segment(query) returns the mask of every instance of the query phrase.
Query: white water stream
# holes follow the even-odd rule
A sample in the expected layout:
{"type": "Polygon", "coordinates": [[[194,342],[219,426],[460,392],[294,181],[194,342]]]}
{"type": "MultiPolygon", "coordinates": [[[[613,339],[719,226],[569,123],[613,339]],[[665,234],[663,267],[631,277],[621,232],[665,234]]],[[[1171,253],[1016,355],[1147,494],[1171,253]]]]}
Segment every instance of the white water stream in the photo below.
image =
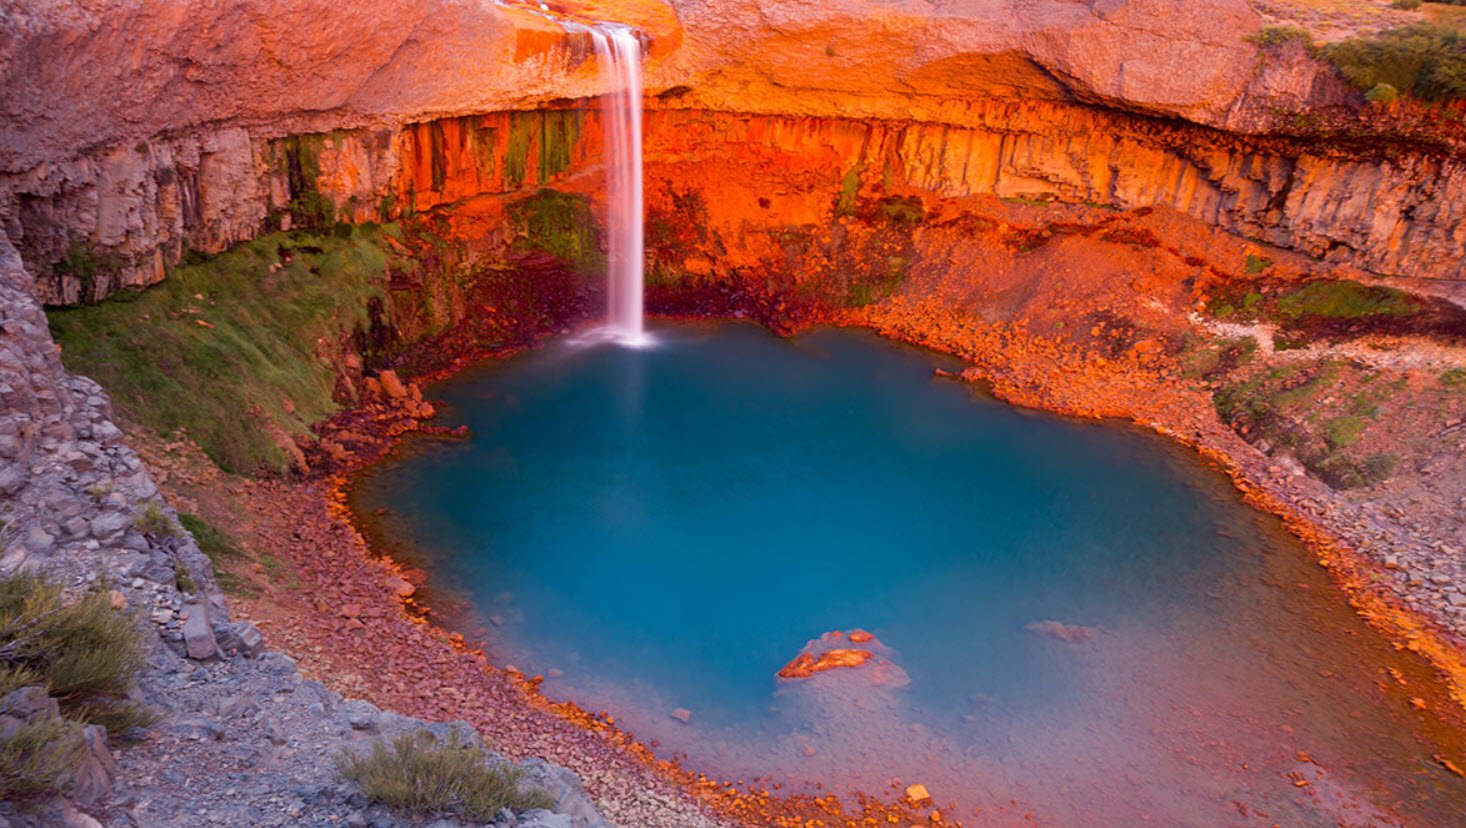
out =
{"type": "Polygon", "coordinates": [[[642,164],[642,105],[641,44],[632,28],[611,24],[599,24],[589,29],[607,90],[603,106],[604,151],[607,174],[608,298],[606,320],[601,335],[626,346],[640,347],[651,343],[644,326],[644,214],[642,164]]]}

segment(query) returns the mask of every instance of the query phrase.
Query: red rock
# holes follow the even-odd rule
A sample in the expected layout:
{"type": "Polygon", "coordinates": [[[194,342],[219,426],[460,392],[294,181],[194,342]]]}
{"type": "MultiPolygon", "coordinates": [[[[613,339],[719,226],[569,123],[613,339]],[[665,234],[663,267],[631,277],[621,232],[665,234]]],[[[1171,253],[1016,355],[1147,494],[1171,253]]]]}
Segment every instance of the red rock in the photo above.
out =
{"type": "Polygon", "coordinates": [[[777,672],[778,677],[786,679],[801,679],[808,678],[819,672],[839,668],[852,668],[861,666],[873,657],[873,653],[867,650],[845,649],[832,649],[820,654],[817,658],[807,653],[802,653],[777,672]]]}
{"type": "Polygon", "coordinates": [[[408,390],[394,370],[385,370],[380,372],[378,376],[381,386],[387,397],[394,399],[402,399],[408,397],[408,390]]]}

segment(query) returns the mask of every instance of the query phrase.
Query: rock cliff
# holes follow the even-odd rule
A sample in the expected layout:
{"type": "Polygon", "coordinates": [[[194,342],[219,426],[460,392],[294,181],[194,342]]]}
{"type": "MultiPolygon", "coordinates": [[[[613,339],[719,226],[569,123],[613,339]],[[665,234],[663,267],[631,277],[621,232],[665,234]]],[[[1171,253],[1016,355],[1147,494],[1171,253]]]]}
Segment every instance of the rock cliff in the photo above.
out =
{"type": "MultiPolygon", "coordinates": [[[[1262,54],[1247,38],[1260,24],[1244,0],[1110,0],[1037,2],[711,2],[679,2],[672,15],[627,2],[596,12],[641,20],[649,44],[648,105],[667,112],[648,119],[648,143],[675,148],[684,127],[701,136],[695,162],[734,156],[749,131],[791,142],[783,150],[821,152],[826,177],[877,164],[917,191],[1100,203],[1123,209],[1167,205],[1221,228],[1378,273],[1458,280],[1466,242],[1458,231],[1466,179],[1460,153],[1384,143],[1365,146],[1282,136],[1294,112],[1347,106],[1348,98],[1319,65],[1298,54],[1262,54]]],[[[583,108],[601,85],[584,35],[562,29],[533,10],[455,0],[328,8],[319,2],[186,4],[113,0],[105,4],[37,3],[15,6],[0,29],[0,80],[8,91],[0,135],[0,220],[38,279],[37,293],[49,304],[91,301],[122,287],[154,283],[189,252],[213,253],[263,232],[307,220],[383,218],[480,193],[535,185],[599,161],[592,130],[566,131],[587,115],[558,116],[555,135],[524,126],[536,111],[583,108]],[[432,160],[471,148],[507,169],[433,171],[432,160]]]]}

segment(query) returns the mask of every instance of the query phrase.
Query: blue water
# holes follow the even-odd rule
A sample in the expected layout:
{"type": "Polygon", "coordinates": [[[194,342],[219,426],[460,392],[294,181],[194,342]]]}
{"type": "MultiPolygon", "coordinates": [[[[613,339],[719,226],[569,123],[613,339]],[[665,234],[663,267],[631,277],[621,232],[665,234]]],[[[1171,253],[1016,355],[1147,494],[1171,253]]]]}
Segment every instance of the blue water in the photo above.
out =
{"type": "Polygon", "coordinates": [[[1447,776],[1419,772],[1436,743],[1395,713],[1351,719],[1348,711],[1381,705],[1377,673],[1359,665],[1389,649],[1349,615],[1326,581],[1272,521],[1243,508],[1225,480],[1159,439],[1136,430],[1038,415],[1003,405],[933,373],[946,359],[856,332],[827,329],[784,341],[751,324],[663,324],[653,350],[559,344],[463,373],[430,392],[447,403],[444,421],[472,427],[471,441],[421,444],[358,482],[358,509],[391,508],[378,529],[406,541],[441,593],[467,602],[496,660],[550,676],[545,692],[615,713],[621,723],[702,771],[869,788],[917,780],[995,822],[1031,809],[1054,824],[1078,824],[1106,812],[1121,824],[1211,825],[1236,816],[1234,801],[1261,803],[1301,824],[1331,824],[1351,813],[1365,824],[1392,824],[1385,811],[1455,808],[1463,794],[1447,776]],[[875,634],[906,681],[875,683],[860,670],[832,671],[803,682],[780,682],[774,673],[822,633],[860,627],[875,634]],[[1304,748],[1347,767],[1314,782],[1312,802],[1287,778],[1304,748]],[[1027,628],[1044,620],[1090,628],[1086,641],[1062,641],[1027,628]],[[694,711],[688,725],[668,718],[674,707],[694,711]]]}

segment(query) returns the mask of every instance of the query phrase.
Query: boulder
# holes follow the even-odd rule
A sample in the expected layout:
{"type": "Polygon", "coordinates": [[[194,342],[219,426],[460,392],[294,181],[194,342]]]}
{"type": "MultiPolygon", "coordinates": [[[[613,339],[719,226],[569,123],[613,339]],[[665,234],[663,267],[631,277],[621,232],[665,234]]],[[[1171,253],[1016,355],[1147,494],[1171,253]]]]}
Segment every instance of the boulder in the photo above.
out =
{"type": "Polygon", "coordinates": [[[394,399],[402,399],[407,397],[409,393],[407,386],[403,384],[395,371],[391,370],[384,370],[377,376],[383,390],[387,397],[394,399]]]}
{"type": "Polygon", "coordinates": [[[81,807],[89,807],[103,800],[110,795],[117,772],[117,766],[108,748],[106,730],[101,725],[89,725],[81,731],[80,736],[85,746],[80,764],[67,774],[66,789],[71,799],[81,807]]]}
{"type": "Polygon", "coordinates": [[[200,600],[190,600],[183,603],[183,612],[187,615],[182,620],[182,631],[187,655],[194,660],[205,660],[215,657],[219,652],[218,644],[210,624],[208,611],[206,603],[200,600]]]}

